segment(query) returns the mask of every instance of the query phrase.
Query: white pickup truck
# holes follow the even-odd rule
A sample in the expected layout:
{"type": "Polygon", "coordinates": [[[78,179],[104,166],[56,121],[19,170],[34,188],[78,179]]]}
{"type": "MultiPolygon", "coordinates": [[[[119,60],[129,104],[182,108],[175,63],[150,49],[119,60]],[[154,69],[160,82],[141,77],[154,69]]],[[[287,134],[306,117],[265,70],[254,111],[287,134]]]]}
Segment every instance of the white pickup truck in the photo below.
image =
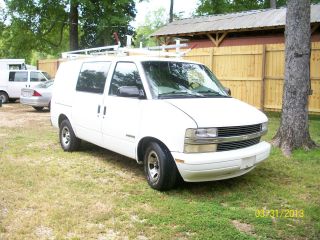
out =
{"type": "Polygon", "coordinates": [[[40,83],[45,81],[50,80],[49,74],[45,72],[37,70],[0,70],[0,100],[2,100],[2,103],[6,103],[9,101],[14,101],[20,97],[22,88],[31,88],[40,83]]]}
{"type": "Polygon", "coordinates": [[[65,151],[73,151],[77,149],[82,139],[133,159],[144,165],[147,181],[152,188],[159,190],[166,190],[174,187],[177,180],[180,176],[186,181],[191,182],[220,180],[240,176],[250,171],[269,156],[270,150],[270,144],[260,139],[267,131],[267,117],[262,112],[251,106],[231,97],[209,69],[201,64],[184,60],[165,58],[135,57],[94,57],[85,59],[72,60],[61,64],[56,76],[51,105],[51,119],[53,126],[59,128],[60,144],[65,151]]]}

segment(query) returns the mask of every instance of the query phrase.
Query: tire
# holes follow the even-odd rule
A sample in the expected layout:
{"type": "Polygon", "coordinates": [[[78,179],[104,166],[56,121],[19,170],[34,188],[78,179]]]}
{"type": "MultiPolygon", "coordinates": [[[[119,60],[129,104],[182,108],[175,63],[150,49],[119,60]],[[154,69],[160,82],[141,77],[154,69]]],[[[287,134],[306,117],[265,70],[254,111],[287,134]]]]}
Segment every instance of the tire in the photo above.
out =
{"type": "Polygon", "coordinates": [[[2,91],[0,93],[0,98],[2,101],[2,103],[7,103],[9,101],[9,97],[7,93],[2,91]]]}
{"type": "Polygon", "coordinates": [[[63,150],[69,152],[75,151],[79,148],[81,141],[80,139],[75,136],[74,132],[70,123],[69,120],[66,119],[62,121],[59,128],[59,134],[60,144],[63,150]]]}
{"type": "Polygon", "coordinates": [[[148,184],[149,184],[151,188],[161,191],[168,190],[172,189],[175,185],[177,178],[179,174],[175,163],[169,150],[162,144],[155,142],[151,142],[147,148],[144,154],[144,168],[148,184]]]}
{"type": "Polygon", "coordinates": [[[34,109],[38,111],[42,111],[44,107],[37,107],[33,106],[34,109]]]}

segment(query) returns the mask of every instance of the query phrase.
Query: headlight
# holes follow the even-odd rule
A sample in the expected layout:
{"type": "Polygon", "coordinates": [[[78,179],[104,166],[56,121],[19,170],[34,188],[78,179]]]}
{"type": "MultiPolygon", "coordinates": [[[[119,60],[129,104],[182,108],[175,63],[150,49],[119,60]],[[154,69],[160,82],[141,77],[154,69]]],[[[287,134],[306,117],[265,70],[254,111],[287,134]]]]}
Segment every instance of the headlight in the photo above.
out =
{"type": "Polygon", "coordinates": [[[185,138],[193,139],[206,138],[210,138],[217,137],[217,128],[199,128],[197,129],[187,129],[186,131],[185,138]]]}
{"type": "Polygon", "coordinates": [[[185,135],[184,153],[200,153],[211,152],[215,152],[217,148],[217,144],[213,144],[208,141],[206,141],[206,139],[210,140],[211,139],[217,137],[217,128],[200,128],[196,129],[187,129],[185,135]]]}
{"type": "Polygon", "coordinates": [[[265,122],[261,124],[261,131],[263,132],[268,130],[268,122],[265,122]]]}

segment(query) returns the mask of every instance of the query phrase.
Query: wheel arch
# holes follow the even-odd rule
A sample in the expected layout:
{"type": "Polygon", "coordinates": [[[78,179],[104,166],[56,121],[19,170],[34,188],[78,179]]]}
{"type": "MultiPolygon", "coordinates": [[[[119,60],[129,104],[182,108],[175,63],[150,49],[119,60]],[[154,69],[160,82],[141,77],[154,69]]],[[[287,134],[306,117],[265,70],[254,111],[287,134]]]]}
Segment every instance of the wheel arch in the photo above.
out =
{"type": "Polygon", "coordinates": [[[162,141],[158,139],[153,137],[148,136],[141,139],[140,140],[138,144],[137,151],[137,161],[139,164],[143,164],[144,152],[150,142],[156,142],[168,150],[169,153],[171,154],[169,149],[162,141]]]}
{"type": "Polygon", "coordinates": [[[62,121],[67,120],[69,120],[67,116],[63,114],[60,114],[58,120],[58,126],[60,126],[62,122],[62,121]]]}

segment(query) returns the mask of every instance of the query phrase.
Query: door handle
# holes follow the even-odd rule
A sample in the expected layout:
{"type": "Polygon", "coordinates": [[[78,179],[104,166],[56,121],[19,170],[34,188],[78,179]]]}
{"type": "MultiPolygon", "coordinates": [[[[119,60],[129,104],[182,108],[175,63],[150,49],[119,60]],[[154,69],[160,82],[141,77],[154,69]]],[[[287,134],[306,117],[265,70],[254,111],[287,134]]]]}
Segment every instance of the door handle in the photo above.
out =
{"type": "Polygon", "coordinates": [[[103,120],[105,118],[106,112],[106,106],[104,106],[103,113],[103,120]]]}
{"type": "Polygon", "coordinates": [[[100,110],[101,106],[99,104],[98,107],[97,114],[100,114],[100,110]]]}

